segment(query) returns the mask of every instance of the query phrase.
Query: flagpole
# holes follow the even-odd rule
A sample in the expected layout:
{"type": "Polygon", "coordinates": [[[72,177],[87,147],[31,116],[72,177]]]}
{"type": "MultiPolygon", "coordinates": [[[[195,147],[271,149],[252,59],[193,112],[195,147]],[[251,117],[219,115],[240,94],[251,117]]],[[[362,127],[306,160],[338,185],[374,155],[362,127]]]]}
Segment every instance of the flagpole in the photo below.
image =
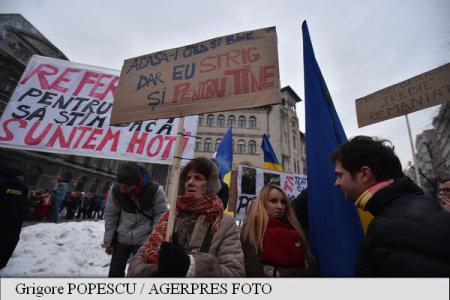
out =
{"type": "Polygon", "coordinates": [[[422,188],[421,179],[420,181],[419,167],[417,163],[417,159],[414,147],[414,145],[409,121],[408,114],[405,114],[405,116],[408,132],[409,138],[412,154],[414,165],[416,179],[418,186],[422,188]]]}
{"type": "Polygon", "coordinates": [[[177,130],[177,137],[176,141],[174,154],[173,159],[173,163],[171,173],[171,177],[173,180],[170,186],[168,193],[169,205],[170,205],[166,236],[166,241],[169,242],[172,240],[174,225],[176,204],[178,189],[180,172],[181,168],[180,166],[183,142],[184,138],[184,117],[180,117],[177,130]]]}

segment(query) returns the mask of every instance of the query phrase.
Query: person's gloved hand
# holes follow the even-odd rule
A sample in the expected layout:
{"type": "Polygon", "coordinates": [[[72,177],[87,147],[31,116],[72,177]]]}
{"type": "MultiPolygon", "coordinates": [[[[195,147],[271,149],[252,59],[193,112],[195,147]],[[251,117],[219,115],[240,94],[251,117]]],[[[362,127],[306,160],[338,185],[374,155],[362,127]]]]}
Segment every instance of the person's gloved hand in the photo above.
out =
{"type": "Polygon", "coordinates": [[[174,243],[163,242],[160,249],[158,269],[157,276],[162,277],[185,277],[190,265],[190,258],[186,253],[183,247],[178,244],[174,243]]]}

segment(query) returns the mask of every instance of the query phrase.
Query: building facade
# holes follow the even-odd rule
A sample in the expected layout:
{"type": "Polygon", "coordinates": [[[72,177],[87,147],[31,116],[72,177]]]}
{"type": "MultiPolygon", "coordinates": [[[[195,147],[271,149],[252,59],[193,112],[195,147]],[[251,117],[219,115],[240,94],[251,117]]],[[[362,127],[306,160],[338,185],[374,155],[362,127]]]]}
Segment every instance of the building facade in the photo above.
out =
{"type": "Polygon", "coordinates": [[[306,174],[305,136],[299,129],[299,122],[296,111],[296,103],[301,102],[300,98],[290,86],[281,89],[282,104],[256,108],[199,115],[199,122],[197,130],[196,146],[194,156],[212,157],[220,143],[224,134],[228,127],[233,127],[233,169],[237,169],[237,165],[241,164],[256,167],[263,168],[264,156],[261,148],[262,134],[268,134],[270,141],[284,172],[306,174]]]}
{"type": "Polygon", "coordinates": [[[450,102],[445,102],[447,103],[441,105],[439,111],[437,115],[433,120],[433,125],[435,129],[435,133],[437,138],[437,143],[441,153],[445,168],[446,174],[443,175],[447,178],[450,178],[450,102]]]}
{"type": "MultiPolygon", "coordinates": [[[[432,195],[437,195],[438,183],[445,178],[450,178],[450,102],[441,105],[437,115],[433,119],[433,124],[434,128],[425,130],[420,134],[416,136],[416,144],[415,142],[417,163],[419,168],[419,172],[421,183],[425,193],[432,195]]],[[[414,167],[411,167],[407,175],[415,180],[414,167]]]]}
{"type": "Polygon", "coordinates": [[[419,174],[421,178],[421,183],[425,193],[436,196],[439,180],[445,176],[446,171],[444,161],[442,156],[442,152],[437,142],[436,133],[435,129],[429,129],[424,131],[416,137],[416,152],[417,164],[419,168],[419,174]]]}

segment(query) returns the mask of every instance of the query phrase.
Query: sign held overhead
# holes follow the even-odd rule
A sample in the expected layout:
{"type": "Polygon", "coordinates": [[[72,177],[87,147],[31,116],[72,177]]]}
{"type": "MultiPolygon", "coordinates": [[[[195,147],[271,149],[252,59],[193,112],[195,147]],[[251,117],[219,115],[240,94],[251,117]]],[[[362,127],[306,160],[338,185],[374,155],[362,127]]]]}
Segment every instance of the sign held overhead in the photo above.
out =
{"type": "Polygon", "coordinates": [[[184,116],[202,113],[240,109],[280,103],[281,99],[280,91],[276,30],[274,26],[257,30],[233,34],[178,48],[158,52],[125,60],[121,71],[119,84],[115,98],[111,119],[111,124],[118,124],[133,121],[184,116]]]}
{"type": "Polygon", "coordinates": [[[450,101],[450,63],[447,64],[401,82],[356,100],[356,109],[358,124],[361,127],[410,113],[450,101]]]}

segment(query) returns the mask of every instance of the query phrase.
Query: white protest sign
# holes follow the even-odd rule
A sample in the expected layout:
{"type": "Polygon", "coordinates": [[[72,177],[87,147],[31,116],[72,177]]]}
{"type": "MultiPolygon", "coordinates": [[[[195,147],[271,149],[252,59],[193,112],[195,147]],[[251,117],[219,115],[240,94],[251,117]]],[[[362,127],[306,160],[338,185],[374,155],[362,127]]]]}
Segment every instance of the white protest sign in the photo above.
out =
{"type": "Polygon", "coordinates": [[[306,175],[292,174],[268,169],[256,168],[242,165],[238,165],[237,184],[237,195],[236,212],[235,216],[236,220],[244,220],[251,202],[255,199],[265,184],[272,184],[279,185],[287,194],[290,200],[295,199],[307,186],[307,179],[306,175]]]}
{"type": "MultiPolygon", "coordinates": [[[[116,126],[109,126],[111,112],[119,78],[119,71],[34,55],[21,78],[0,120],[0,146],[12,148],[76,155],[115,159],[142,161],[150,163],[171,164],[175,147],[176,131],[179,119],[175,118],[133,122],[116,126]]],[[[184,126],[186,135],[184,140],[182,157],[193,158],[195,142],[189,135],[196,136],[197,116],[185,118],[184,126]]]]}

